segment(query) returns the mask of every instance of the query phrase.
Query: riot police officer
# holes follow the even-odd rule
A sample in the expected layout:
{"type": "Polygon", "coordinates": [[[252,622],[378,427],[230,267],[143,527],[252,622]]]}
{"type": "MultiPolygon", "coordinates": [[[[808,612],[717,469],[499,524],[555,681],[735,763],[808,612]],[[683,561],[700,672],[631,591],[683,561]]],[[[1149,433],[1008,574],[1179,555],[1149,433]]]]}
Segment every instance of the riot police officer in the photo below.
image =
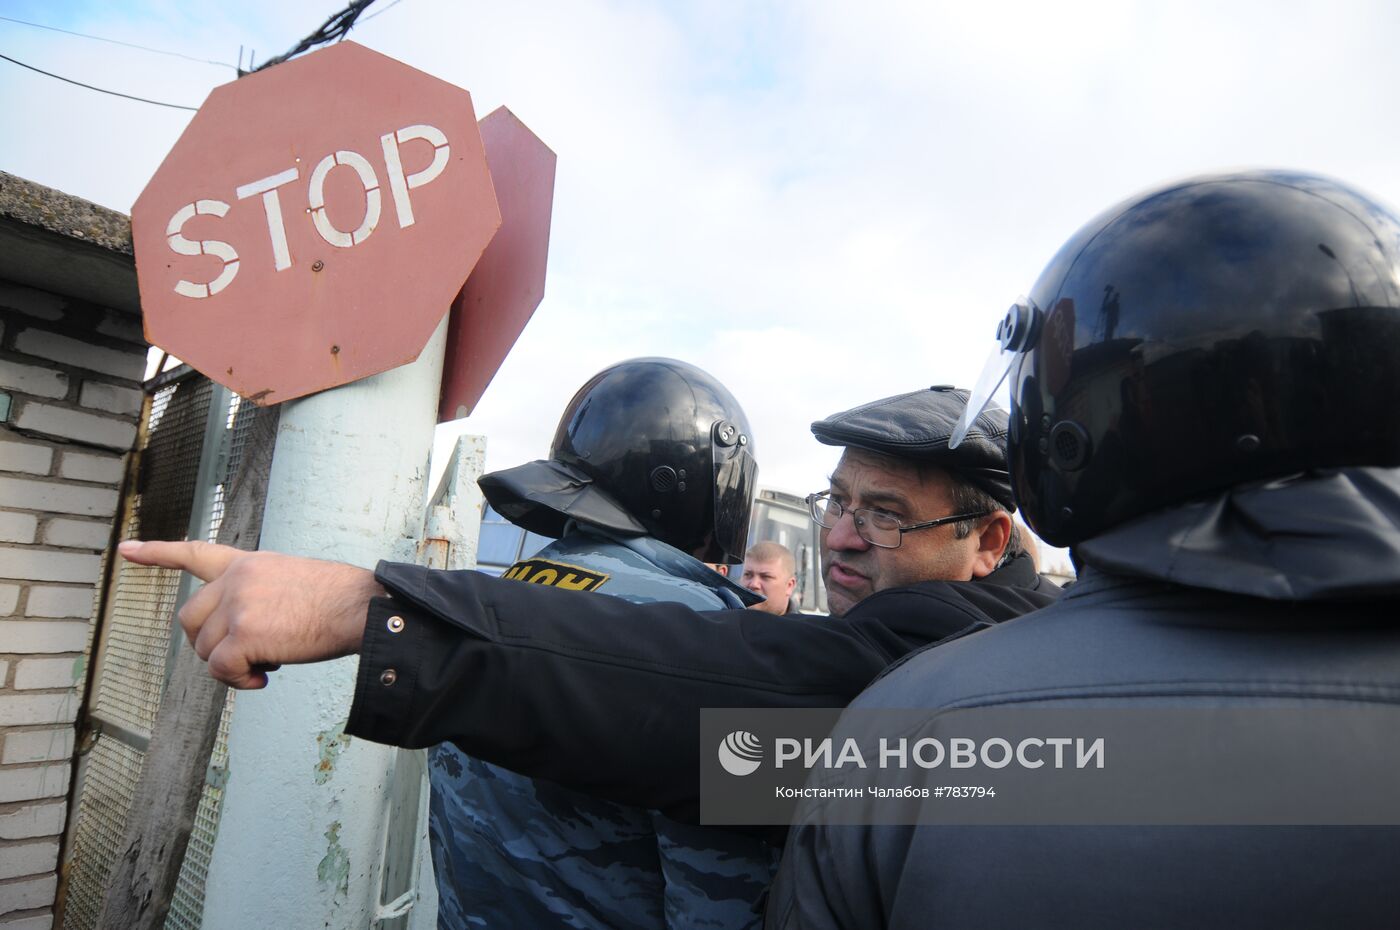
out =
{"type": "MultiPolygon", "coordinates": [[[[749,424],[741,407],[721,382],[690,364],[670,359],[644,357],[609,366],[583,385],[564,409],[547,458],[486,475],[478,482],[491,505],[514,524],[557,541],[506,570],[506,577],[533,584],[608,594],[634,602],[674,601],[701,610],[746,606],[758,599],[702,562],[742,559],[757,469],[749,424]]],[[[674,821],[654,811],[614,804],[488,764],[445,742],[430,752],[432,850],[439,889],[439,928],[651,928],[702,926],[753,927],[761,917],[758,902],[772,874],[777,850],[755,839],[674,821]]]]}
{"type": "MultiPolygon", "coordinates": [[[[996,373],[1011,377],[1010,469],[1021,511],[1042,539],[1072,547],[1081,575],[1066,597],[1044,610],[916,656],[866,690],[852,708],[928,708],[923,734],[935,733],[940,710],[1091,702],[1129,709],[1166,705],[1234,710],[1272,701],[1300,711],[1337,714],[1352,748],[1394,742],[1400,695],[1400,418],[1400,217],[1365,194],[1333,180],[1298,173],[1258,172],[1201,177],[1155,190],[1108,210],[1070,239],[1001,326],[996,373]]],[[[827,825],[820,801],[805,808],[789,839],[767,919],[770,927],[1270,927],[1379,926],[1393,924],[1400,828],[1373,826],[864,826],[827,825]]]]}

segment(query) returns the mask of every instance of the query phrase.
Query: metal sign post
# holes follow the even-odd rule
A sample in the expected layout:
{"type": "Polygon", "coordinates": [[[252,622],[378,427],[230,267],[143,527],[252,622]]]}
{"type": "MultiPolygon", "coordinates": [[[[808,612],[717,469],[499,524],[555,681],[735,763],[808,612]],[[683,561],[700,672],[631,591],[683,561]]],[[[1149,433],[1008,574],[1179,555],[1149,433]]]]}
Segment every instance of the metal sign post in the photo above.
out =
{"type": "MultiPolygon", "coordinates": [[[[241,694],[230,724],[228,785],[205,893],[204,930],[244,930],[247,926],[367,929],[383,897],[386,829],[416,830],[415,822],[390,823],[386,790],[396,769],[398,750],[344,736],[358,660],[354,658],[279,670],[266,690],[241,694]]],[[[413,562],[426,497],[427,463],[434,430],[446,325],[445,320],[415,363],[283,406],[260,547],[285,553],[337,560],[372,568],[381,557],[413,562]]]]}

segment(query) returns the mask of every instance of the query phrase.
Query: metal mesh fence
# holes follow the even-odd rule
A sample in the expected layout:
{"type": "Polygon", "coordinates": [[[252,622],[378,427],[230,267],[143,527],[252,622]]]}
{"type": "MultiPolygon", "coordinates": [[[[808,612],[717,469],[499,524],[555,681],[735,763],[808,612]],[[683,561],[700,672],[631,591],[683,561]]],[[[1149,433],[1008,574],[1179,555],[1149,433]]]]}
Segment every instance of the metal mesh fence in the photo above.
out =
{"type": "Polygon", "coordinates": [[[90,750],[81,771],[82,788],[76,814],[77,828],[68,863],[69,883],[67,889],[64,914],[65,927],[91,928],[95,925],[101,911],[104,890],[122,838],[141,768],[142,753],[115,739],[99,739],[90,750]]]}
{"type": "MultiPolygon", "coordinates": [[[[105,626],[107,631],[97,660],[100,671],[96,683],[95,711],[101,718],[124,725],[148,737],[159,705],[170,644],[170,622],[181,575],[177,572],[122,563],[105,626]]],[[[136,493],[124,527],[123,538],[183,539],[189,525],[212,388],[205,378],[188,378],[160,388],[153,397],[146,445],[142,453],[136,493]]]]}
{"type": "MultiPolygon", "coordinates": [[[[109,587],[103,632],[94,654],[95,671],[89,723],[96,736],[79,767],[74,818],[65,866],[64,927],[68,930],[91,930],[100,914],[106,884],[123,839],[146,748],[155,721],[171,658],[172,619],[180,588],[180,573],[121,561],[109,587]]],[[[218,532],[224,489],[237,466],[250,418],[235,398],[228,406],[226,425],[215,449],[205,449],[213,387],[206,379],[193,373],[155,390],[135,493],[128,498],[122,538],[184,539],[189,529],[196,500],[211,508],[209,538],[218,532]],[[225,464],[214,488],[197,488],[201,456],[219,455],[225,464]]],[[[232,700],[226,703],[194,827],[165,927],[189,930],[200,927],[205,883],[217,828],[227,762],[227,730],[232,700]]]]}
{"type": "Polygon", "coordinates": [[[234,692],[229,692],[220,721],[218,735],[210,760],[210,778],[203,791],[185,857],[165,925],[166,930],[197,930],[201,925],[205,888],[216,835],[228,768],[228,730],[235,697],[234,692]]]}
{"type": "Polygon", "coordinates": [[[103,720],[122,724],[148,737],[156,716],[163,687],[171,630],[168,620],[171,616],[179,584],[179,572],[145,566],[123,565],[107,622],[109,626],[100,657],[101,669],[96,685],[95,710],[103,720]]]}
{"type": "Polygon", "coordinates": [[[161,387],[153,398],[147,443],[142,455],[141,467],[137,482],[137,501],[132,516],[143,539],[185,539],[195,495],[199,461],[205,436],[213,385],[206,378],[192,377],[161,387]]]}

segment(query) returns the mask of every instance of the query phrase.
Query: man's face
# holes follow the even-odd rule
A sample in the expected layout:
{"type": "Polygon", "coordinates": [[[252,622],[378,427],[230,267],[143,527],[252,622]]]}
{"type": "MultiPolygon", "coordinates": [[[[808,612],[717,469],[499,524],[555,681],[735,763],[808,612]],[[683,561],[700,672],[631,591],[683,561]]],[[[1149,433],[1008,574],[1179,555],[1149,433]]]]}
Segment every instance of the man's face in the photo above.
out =
{"type": "Polygon", "coordinates": [[[755,609],[779,615],[786,612],[790,596],[796,582],[795,577],[779,559],[768,561],[756,561],[748,560],[744,563],[741,583],[745,588],[766,598],[765,602],[754,606],[755,609]]]}
{"type": "MultiPolygon", "coordinates": [[[[851,514],[844,514],[835,526],[821,532],[821,555],[830,613],[841,617],[861,600],[880,590],[932,580],[971,580],[978,550],[977,533],[959,541],[951,524],[904,533],[901,546],[895,549],[875,547],[858,535],[851,514]]],[[[862,450],[847,448],[831,477],[831,496],[846,508],[878,510],[892,514],[903,525],[933,520],[955,514],[948,476],[937,469],[919,469],[914,463],[862,450]]]]}

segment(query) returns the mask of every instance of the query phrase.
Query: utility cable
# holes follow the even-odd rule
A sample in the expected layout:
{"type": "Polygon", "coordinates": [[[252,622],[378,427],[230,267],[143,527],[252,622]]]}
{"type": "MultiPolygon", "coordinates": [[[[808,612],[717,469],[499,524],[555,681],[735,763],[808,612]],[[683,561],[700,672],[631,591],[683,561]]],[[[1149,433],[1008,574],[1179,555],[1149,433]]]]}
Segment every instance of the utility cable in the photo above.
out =
{"type": "Polygon", "coordinates": [[[81,33],[37,23],[30,22],[0,15],[0,20],[46,30],[127,47],[140,50],[179,58],[198,63],[204,63],[237,70],[237,66],[224,62],[202,59],[176,52],[168,51],[108,38],[81,33]]]}
{"type": "MultiPolygon", "coordinates": [[[[362,14],[375,0],[352,0],[346,8],[328,18],[318,30],[305,38],[289,51],[247,71],[240,66],[235,69],[240,77],[278,64],[314,47],[344,38],[362,14]]],[[[176,109],[195,111],[199,108],[152,100],[99,87],[54,74],[0,53],[1,59],[35,72],[79,87],[135,101],[176,109]]],[[[150,52],[170,55],[203,63],[227,66],[225,63],[192,58],[181,54],[84,34],[1,16],[1,20],[131,47],[150,52]]],[[[396,0],[371,16],[387,11],[401,0],[396,0]]]]}
{"type": "Polygon", "coordinates": [[[393,0],[389,4],[373,13],[363,17],[361,21],[363,22],[367,22],[384,13],[391,9],[403,0],[393,0]]]}
{"type": "Polygon", "coordinates": [[[170,108],[192,111],[196,111],[198,108],[151,100],[98,87],[48,72],[0,53],[1,59],[46,76],[87,89],[132,100],[170,108]]]}

